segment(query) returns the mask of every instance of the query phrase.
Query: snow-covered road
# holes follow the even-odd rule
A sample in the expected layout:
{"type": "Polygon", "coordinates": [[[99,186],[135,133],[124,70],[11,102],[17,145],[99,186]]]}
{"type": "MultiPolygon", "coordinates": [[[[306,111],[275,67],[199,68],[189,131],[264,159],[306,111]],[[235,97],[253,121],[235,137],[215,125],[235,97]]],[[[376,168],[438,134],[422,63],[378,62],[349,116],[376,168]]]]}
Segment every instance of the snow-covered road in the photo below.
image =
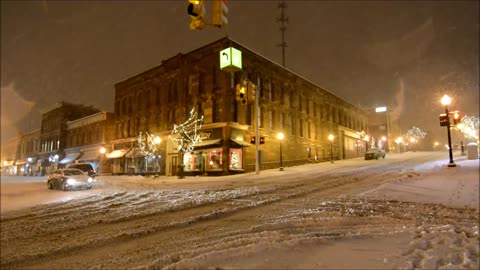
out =
{"type": "Polygon", "coordinates": [[[158,269],[213,268],[225,269],[334,268],[459,268],[479,268],[478,203],[478,160],[457,159],[457,168],[446,168],[446,153],[417,153],[389,154],[385,160],[366,161],[359,159],[291,167],[282,172],[276,170],[262,171],[260,175],[248,174],[223,177],[193,177],[180,180],[172,177],[149,178],[127,176],[121,177],[99,176],[95,190],[68,192],[47,190],[44,178],[2,178],[1,268],[44,269],[130,269],[135,268],[158,269]]]}

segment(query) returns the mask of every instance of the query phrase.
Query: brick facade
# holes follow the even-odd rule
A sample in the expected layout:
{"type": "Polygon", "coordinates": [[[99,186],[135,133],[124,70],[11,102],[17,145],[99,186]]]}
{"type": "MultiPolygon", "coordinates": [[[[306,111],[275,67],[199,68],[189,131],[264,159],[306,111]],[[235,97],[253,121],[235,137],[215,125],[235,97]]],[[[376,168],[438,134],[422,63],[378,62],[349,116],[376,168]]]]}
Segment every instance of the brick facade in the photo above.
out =
{"type": "Polygon", "coordinates": [[[277,132],[282,132],[286,135],[283,141],[283,166],[288,166],[330,159],[330,143],[327,139],[328,134],[335,134],[334,147],[334,158],[339,159],[363,156],[365,143],[360,139],[360,132],[367,130],[367,116],[364,111],[288,70],[272,62],[230,39],[224,38],[186,54],[180,54],[163,61],[161,65],[121,82],[115,84],[115,135],[117,139],[129,140],[130,144],[121,147],[135,147],[135,138],[139,132],[150,132],[161,136],[163,141],[162,152],[166,175],[175,175],[179,157],[168,139],[173,124],[178,124],[185,121],[191,108],[196,108],[200,115],[204,115],[204,124],[202,131],[210,136],[193,152],[186,155],[184,161],[194,168],[193,174],[225,174],[254,170],[255,154],[254,145],[246,146],[254,132],[254,113],[253,105],[242,105],[236,99],[232,84],[236,85],[245,77],[258,86],[260,93],[260,136],[266,137],[266,143],[260,146],[263,169],[279,167],[279,142],[276,138],[277,132]],[[219,51],[231,45],[243,52],[243,70],[233,74],[219,70],[219,51]],[[232,169],[231,162],[232,155],[243,160],[241,168],[232,169]],[[214,156],[217,166],[209,166],[214,156]]]}

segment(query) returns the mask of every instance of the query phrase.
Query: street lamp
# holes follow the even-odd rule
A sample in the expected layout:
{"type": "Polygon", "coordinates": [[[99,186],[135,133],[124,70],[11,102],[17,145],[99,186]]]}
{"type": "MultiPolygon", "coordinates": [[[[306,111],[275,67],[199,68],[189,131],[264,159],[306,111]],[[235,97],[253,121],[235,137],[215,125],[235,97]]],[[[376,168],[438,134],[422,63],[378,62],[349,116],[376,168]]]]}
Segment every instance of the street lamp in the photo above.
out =
{"type": "Polygon", "coordinates": [[[280,132],[280,133],[277,134],[277,138],[279,139],[280,143],[280,166],[279,170],[282,171],[284,170],[283,165],[282,148],[282,141],[284,138],[284,134],[280,132]]]}
{"type": "Polygon", "coordinates": [[[441,104],[445,106],[445,110],[447,119],[447,129],[448,141],[449,159],[450,159],[449,162],[448,167],[456,167],[456,165],[453,160],[452,148],[451,144],[450,125],[450,120],[449,116],[448,105],[450,105],[451,101],[451,99],[448,95],[444,95],[441,100],[441,104]]]}
{"type": "Polygon", "coordinates": [[[330,140],[331,148],[331,152],[330,150],[331,154],[331,163],[334,163],[333,158],[333,145],[334,135],[330,134],[328,137],[328,140],[330,140]]]}

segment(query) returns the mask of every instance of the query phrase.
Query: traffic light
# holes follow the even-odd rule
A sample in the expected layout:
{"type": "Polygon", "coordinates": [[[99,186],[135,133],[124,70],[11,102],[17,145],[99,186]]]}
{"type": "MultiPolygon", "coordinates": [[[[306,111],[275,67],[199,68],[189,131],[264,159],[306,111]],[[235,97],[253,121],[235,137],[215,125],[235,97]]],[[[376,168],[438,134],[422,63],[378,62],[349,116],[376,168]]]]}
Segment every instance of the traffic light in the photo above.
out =
{"type": "Polygon", "coordinates": [[[227,19],[228,12],[228,8],[226,4],[227,0],[213,0],[212,7],[212,23],[214,26],[221,27],[228,24],[228,17],[227,19]]]}
{"type": "Polygon", "coordinates": [[[455,111],[454,113],[453,111],[453,124],[456,125],[460,123],[462,117],[461,116],[461,115],[459,111],[455,111]]]}
{"type": "Polygon", "coordinates": [[[242,105],[246,105],[247,103],[247,93],[245,87],[245,83],[241,84],[237,84],[236,89],[236,99],[241,102],[242,105]]]}
{"type": "Polygon", "coordinates": [[[248,82],[247,88],[248,92],[248,102],[251,103],[254,101],[255,101],[256,93],[256,85],[249,81],[248,82]]]}
{"type": "Polygon", "coordinates": [[[204,19],[205,15],[204,2],[203,0],[189,0],[189,4],[187,8],[187,11],[190,16],[191,22],[189,26],[191,30],[200,30],[204,28],[205,24],[204,19]]]}

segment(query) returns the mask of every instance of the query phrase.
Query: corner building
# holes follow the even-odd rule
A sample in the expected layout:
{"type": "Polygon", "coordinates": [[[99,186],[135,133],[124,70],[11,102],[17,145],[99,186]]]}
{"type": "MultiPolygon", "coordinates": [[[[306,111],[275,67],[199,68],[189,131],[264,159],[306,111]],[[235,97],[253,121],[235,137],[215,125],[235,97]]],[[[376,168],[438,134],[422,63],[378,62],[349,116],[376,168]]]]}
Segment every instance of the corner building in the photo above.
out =
{"type": "Polygon", "coordinates": [[[354,105],[228,38],[223,38],[186,54],[179,54],[164,61],[158,66],[119,83],[115,84],[115,138],[112,142],[113,151],[109,157],[114,159],[114,174],[148,172],[150,164],[160,164],[160,174],[176,175],[180,157],[168,137],[174,124],[180,124],[188,120],[190,109],[195,108],[199,115],[204,115],[204,124],[199,132],[202,140],[191,153],[186,153],[183,160],[187,175],[222,175],[255,171],[255,145],[249,143],[255,133],[254,104],[243,105],[236,99],[235,86],[245,77],[255,84],[259,93],[260,122],[259,127],[260,136],[265,138],[265,144],[260,145],[261,169],[280,168],[280,142],[283,148],[283,167],[315,162],[328,161],[332,158],[343,159],[363,156],[366,144],[361,136],[367,132],[367,113],[354,105]],[[157,162],[145,159],[137,150],[136,139],[139,133],[149,132],[162,138],[157,162]],[[232,73],[220,70],[219,63],[219,51],[229,47],[234,47],[242,52],[243,70],[232,73]],[[281,143],[277,138],[279,131],[286,135],[281,143]],[[335,136],[333,142],[328,140],[329,133],[335,136]],[[144,167],[139,171],[138,166],[144,167]]]}

